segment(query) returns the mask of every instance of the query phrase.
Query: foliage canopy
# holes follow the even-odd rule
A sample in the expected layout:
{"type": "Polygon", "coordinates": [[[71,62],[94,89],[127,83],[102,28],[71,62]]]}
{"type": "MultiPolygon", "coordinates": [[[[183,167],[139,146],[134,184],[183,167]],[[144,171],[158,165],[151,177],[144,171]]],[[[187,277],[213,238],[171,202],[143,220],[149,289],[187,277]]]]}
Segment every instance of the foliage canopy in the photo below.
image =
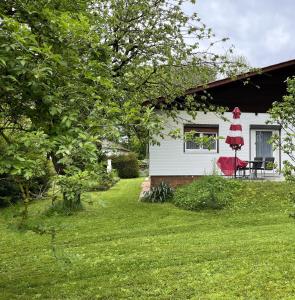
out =
{"type": "MultiPolygon", "coordinates": [[[[70,198],[69,205],[74,201],[79,201],[83,186],[82,182],[88,178],[100,177],[105,172],[102,162],[101,144],[103,140],[122,142],[122,137],[126,138],[139,148],[148,138],[148,133],[159,133],[164,122],[154,110],[154,101],[163,96],[167,104],[192,84],[204,83],[213,78],[216,73],[226,71],[230,63],[226,56],[213,54],[210,47],[205,51],[200,48],[201,40],[210,40],[211,48],[216,42],[212,30],[203,24],[197,14],[186,15],[181,7],[185,1],[149,0],[134,1],[112,0],[105,1],[85,0],[66,1],[62,0],[34,0],[30,1],[6,0],[0,3],[1,28],[0,33],[0,134],[10,150],[14,149],[16,156],[24,159],[17,162],[9,154],[1,164],[1,172],[21,175],[24,183],[35,172],[42,172],[38,159],[50,158],[53,163],[65,200],[70,198]],[[28,167],[31,155],[39,155],[37,159],[28,167]],[[147,100],[151,100],[150,105],[142,105],[147,100]],[[194,43],[187,43],[187,37],[192,39],[194,43]],[[23,148],[27,148],[25,158],[23,148]]],[[[188,112],[193,113],[200,109],[197,102],[191,99],[185,104],[188,112]]],[[[164,111],[175,118],[175,109],[164,111]]]]}
{"type": "Polygon", "coordinates": [[[284,162],[284,167],[283,171],[287,179],[291,180],[295,180],[294,176],[295,166],[295,109],[295,77],[291,77],[286,80],[287,86],[287,95],[283,96],[283,101],[274,103],[272,109],[270,110],[271,120],[273,122],[275,122],[280,125],[285,134],[283,138],[276,136],[272,137],[272,142],[275,147],[280,149],[286,154],[287,154],[290,160],[284,162]]]}

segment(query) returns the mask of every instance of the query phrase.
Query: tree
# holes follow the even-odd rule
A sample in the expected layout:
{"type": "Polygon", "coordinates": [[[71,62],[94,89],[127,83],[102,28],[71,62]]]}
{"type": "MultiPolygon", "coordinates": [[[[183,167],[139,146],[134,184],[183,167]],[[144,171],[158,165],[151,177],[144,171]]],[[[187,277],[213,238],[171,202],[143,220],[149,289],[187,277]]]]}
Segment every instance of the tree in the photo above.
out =
{"type": "MultiPolygon", "coordinates": [[[[8,145],[11,146],[8,136],[13,134],[22,135],[29,133],[43,132],[47,140],[47,149],[44,155],[51,158],[58,176],[64,196],[65,204],[73,205],[73,197],[79,202],[79,190],[80,184],[72,184],[72,179],[82,177],[94,167],[98,157],[96,144],[98,137],[99,130],[92,131],[91,115],[96,104],[106,98],[105,94],[111,83],[107,77],[110,73],[106,64],[108,59],[106,51],[100,43],[100,36],[98,32],[91,29],[90,16],[87,12],[87,5],[82,5],[85,1],[76,1],[77,7],[67,1],[29,1],[25,3],[21,1],[6,1],[1,8],[2,27],[0,34],[1,45],[0,50],[0,61],[1,65],[0,78],[1,87],[0,94],[0,108],[1,120],[0,133],[8,145]]],[[[26,166],[26,158],[22,166],[26,166]]]]}
{"type": "MultiPolygon", "coordinates": [[[[186,89],[205,83],[214,79],[217,73],[223,73],[230,68],[231,63],[227,55],[218,55],[212,52],[214,44],[227,40],[216,41],[212,30],[204,25],[196,13],[189,16],[183,12],[182,7],[185,1],[146,0],[138,1],[111,0],[97,2],[94,6],[94,14],[98,20],[104,20],[104,43],[109,48],[111,57],[111,67],[114,85],[113,103],[114,111],[119,112],[113,116],[118,124],[122,124],[124,131],[131,141],[140,142],[139,148],[144,149],[143,145],[148,143],[151,135],[161,132],[163,119],[153,110],[160,97],[164,102],[164,106],[169,105],[178,96],[183,95],[186,89]],[[210,40],[210,48],[201,51],[200,43],[204,40],[210,40]],[[149,99],[149,105],[141,105],[149,99]]],[[[192,115],[201,108],[192,99],[188,99],[185,109],[192,115]]],[[[176,119],[177,114],[175,105],[172,109],[166,110],[165,113],[176,119]]]]}
{"type": "Polygon", "coordinates": [[[234,77],[251,71],[258,70],[256,69],[251,67],[246,57],[239,55],[229,55],[229,59],[236,64],[231,64],[225,72],[226,76],[229,77],[234,77]]]}
{"type": "Polygon", "coordinates": [[[295,77],[287,78],[287,95],[284,96],[282,102],[274,102],[272,109],[270,111],[271,118],[271,122],[275,122],[280,125],[285,134],[281,141],[279,136],[274,136],[272,140],[273,145],[277,148],[281,149],[290,159],[283,162],[284,166],[283,170],[285,177],[289,180],[295,180],[294,174],[295,168],[295,111],[295,77]]]}
{"type": "MultiPolygon", "coordinates": [[[[110,0],[106,1],[84,0],[67,1],[63,0],[32,0],[28,1],[14,0],[1,1],[0,8],[1,25],[0,36],[0,134],[9,145],[9,135],[42,133],[46,140],[46,156],[52,160],[64,198],[64,204],[70,207],[79,203],[83,185],[89,177],[99,175],[103,171],[100,161],[100,144],[103,139],[118,141],[124,136],[147,140],[149,133],[159,133],[162,127],[162,120],[154,110],[153,105],[160,96],[168,104],[183,92],[193,80],[197,83],[204,83],[217,72],[224,72],[229,62],[226,56],[219,56],[207,50],[202,52],[199,47],[200,40],[213,38],[212,30],[201,23],[197,15],[187,16],[182,9],[183,1],[172,2],[165,0],[110,0]],[[194,38],[195,42],[189,44],[185,41],[188,36],[194,38]],[[150,100],[150,105],[143,105],[146,100],[150,100]]],[[[190,114],[196,112],[199,106],[188,100],[186,108],[190,114]]],[[[176,116],[175,109],[164,111],[171,116],[176,116]]]]}

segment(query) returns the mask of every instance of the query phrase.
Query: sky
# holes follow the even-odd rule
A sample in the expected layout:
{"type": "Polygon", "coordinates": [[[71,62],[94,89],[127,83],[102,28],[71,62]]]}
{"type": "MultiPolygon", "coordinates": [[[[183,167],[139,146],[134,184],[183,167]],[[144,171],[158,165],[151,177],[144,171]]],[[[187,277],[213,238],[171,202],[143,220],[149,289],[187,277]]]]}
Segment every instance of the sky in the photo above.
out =
{"type": "MultiPolygon", "coordinates": [[[[203,23],[212,28],[218,38],[229,37],[230,41],[226,46],[235,45],[235,54],[244,56],[252,67],[262,67],[278,63],[292,59],[295,59],[295,0],[197,0],[195,5],[190,4],[186,4],[184,8],[187,13],[197,12],[203,23]]],[[[215,48],[219,53],[222,49],[215,48]]],[[[221,46],[225,49],[227,47],[221,46]]]]}

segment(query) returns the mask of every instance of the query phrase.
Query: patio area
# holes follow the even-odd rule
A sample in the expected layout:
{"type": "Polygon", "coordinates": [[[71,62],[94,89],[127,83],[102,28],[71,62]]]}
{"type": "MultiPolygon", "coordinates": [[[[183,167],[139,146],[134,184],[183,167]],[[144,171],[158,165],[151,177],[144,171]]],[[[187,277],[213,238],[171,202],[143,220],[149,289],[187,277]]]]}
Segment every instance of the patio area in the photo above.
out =
{"type": "MultiPolygon", "coordinates": [[[[251,174],[247,176],[239,175],[238,173],[236,179],[241,180],[257,180],[264,181],[262,180],[271,181],[283,181],[285,180],[284,176],[280,173],[267,173],[265,174],[257,173],[257,175],[256,175],[251,174]]],[[[234,178],[234,176],[225,176],[223,177],[230,178],[234,178]]]]}

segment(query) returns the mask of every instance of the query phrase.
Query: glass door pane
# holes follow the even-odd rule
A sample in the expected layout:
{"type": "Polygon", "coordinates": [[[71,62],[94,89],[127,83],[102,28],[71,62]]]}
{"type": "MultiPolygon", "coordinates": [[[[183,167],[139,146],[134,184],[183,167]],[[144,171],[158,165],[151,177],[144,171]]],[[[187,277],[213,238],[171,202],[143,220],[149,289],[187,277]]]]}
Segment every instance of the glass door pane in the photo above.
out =
{"type": "Polygon", "coordinates": [[[273,156],[273,152],[272,145],[268,143],[272,136],[272,132],[270,131],[256,131],[256,156],[259,157],[265,158],[266,157],[271,157],[273,156]]]}

